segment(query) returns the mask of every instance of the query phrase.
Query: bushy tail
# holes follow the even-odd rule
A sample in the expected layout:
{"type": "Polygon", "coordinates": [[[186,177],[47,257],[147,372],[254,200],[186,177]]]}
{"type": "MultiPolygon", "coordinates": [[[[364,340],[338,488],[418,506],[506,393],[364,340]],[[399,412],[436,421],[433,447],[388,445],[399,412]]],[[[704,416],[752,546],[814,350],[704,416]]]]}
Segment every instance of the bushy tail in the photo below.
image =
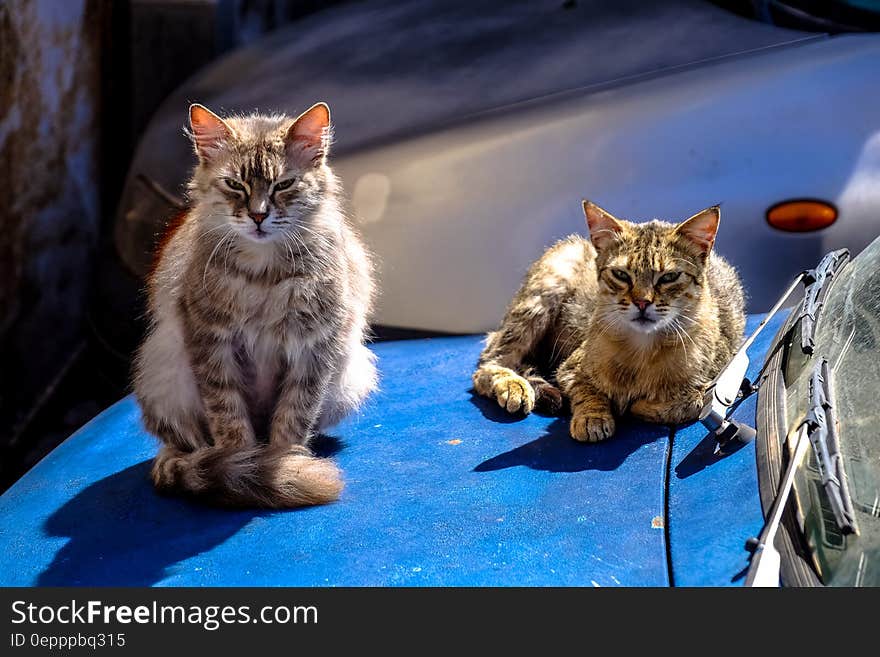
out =
{"type": "Polygon", "coordinates": [[[152,478],[159,491],[190,494],[208,502],[225,506],[275,508],[301,507],[328,503],[337,499],[343,487],[340,471],[331,460],[316,457],[306,448],[297,446],[280,448],[265,446],[233,449],[210,446],[187,453],[165,444],[155,459],[152,470],[152,478]]]}

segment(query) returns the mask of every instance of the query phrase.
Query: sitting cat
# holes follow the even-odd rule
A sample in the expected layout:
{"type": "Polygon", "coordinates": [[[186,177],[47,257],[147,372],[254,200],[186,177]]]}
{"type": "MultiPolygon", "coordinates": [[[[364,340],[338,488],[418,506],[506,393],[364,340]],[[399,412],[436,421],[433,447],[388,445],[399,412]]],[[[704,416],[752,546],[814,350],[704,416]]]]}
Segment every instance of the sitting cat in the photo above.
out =
{"type": "Polygon", "coordinates": [[[190,208],[170,228],[162,240],[148,284],[150,330],[136,357],[134,387],[146,428],[163,442],[151,472],[157,489],[193,494],[215,503],[237,506],[287,507],[332,502],[343,487],[337,467],[328,459],[316,458],[307,447],[315,432],[337,420],[360,404],[377,383],[373,356],[364,343],[373,290],[369,257],[340,210],[341,186],[326,162],[330,130],[329,108],[321,102],[295,119],[281,115],[256,115],[221,118],[198,104],[190,108],[191,133],[198,161],[189,185],[190,208]]]}
{"type": "Polygon", "coordinates": [[[570,434],[577,440],[595,442],[609,438],[615,432],[615,418],[627,412],[651,422],[675,424],[695,419],[701,409],[704,390],[738,348],[745,324],[743,291],[735,270],[712,250],[720,218],[719,207],[711,207],[676,225],[656,220],[640,224],[620,220],[586,200],[583,204],[591,239],[571,236],[555,244],[530,268],[521,287],[513,299],[499,329],[489,334],[472,381],[478,394],[494,399],[509,412],[530,412],[536,407],[555,414],[567,398],[572,412],[570,434]]]}

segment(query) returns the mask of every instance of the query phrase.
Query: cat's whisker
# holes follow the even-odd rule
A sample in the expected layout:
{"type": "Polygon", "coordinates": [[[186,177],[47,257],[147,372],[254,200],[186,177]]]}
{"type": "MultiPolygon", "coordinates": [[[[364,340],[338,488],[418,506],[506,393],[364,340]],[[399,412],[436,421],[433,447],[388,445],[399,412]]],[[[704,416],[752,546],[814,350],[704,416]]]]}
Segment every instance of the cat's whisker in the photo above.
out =
{"type": "Polygon", "coordinates": [[[289,260],[293,269],[296,267],[296,259],[295,259],[291,242],[285,234],[282,241],[287,252],[289,260]]]}
{"type": "Polygon", "coordinates": [[[199,239],[201,239],[212,233],[225,228],[229,228],[229,224],[220,224],[200,233],[198,236],[199,239]]]}
{"type": "Polygon", "coordinates": [[[228,258],[231,250],[235,243],[234,234],[233,234],[228,241],[225,251],[224,258],[224,276],[228,275],[228,258]]]}
{"type": "MultiPolygon", "coordinates": [[[[315,259],[314,255],[311,251],[306,243],[294,233],[291,233],[291,235],[296,242],[301,245],[311,259],[315,259]]],[[[319,259],[317,260],[320,262],[322,261],[319,259]]]]}
{"type": "Polygon", "coordinates": [[[690,335],[685,327],[680,324],[676,318],[674,321],[669,324],[678,332],[680,330],[682,335],[691,342],[695,349],[698,348],[696,343],[690,335]]]}
{"type": "Polygon", "coordinates": [[[207,285],[206,280],[211,261],[221,246],[234,232],[232,228],[229,228],[228,232],[223,235],[211,252],[205,264],[202,279],[202,284],[203,290],[207,291],[207,285]]]}
{"type": "Polygon", "coordinates": [[[295,269],[297,262],[294,256],[293,248],[295,245],[299,254],[300,261],[302,258],[302,254],[297,245],[293,241],[289,235],[285,234],[284,237],[284,243],[289,253],[290,260],[293,268],[295,269]]]}
{"type": "Polygon", "coordinates": [[[314,229],[302,224],[298,225],[298,229],[311,236],[321,243],[327,244],[331,243],[329,237],[325,234],[320,233],[314,229]]]}
{"type": "Polygon", "coordinates": [[[683,258],[673,256],[669,259],[673,262],[677,264],[685,264],[689,267],[694,269],[698,269],[696,264],[690,260],[683,258]]]}
{"type": "Polygon", "coordinates": [[[685,366],[689,368],[689,364],[688,351],[686,345],[682,336],[682,332],[677,326],[673,325],[673,327],[676,336],[679,340],[681,344],[684,355],[685,361],[685,366]]]}
{"type": "Polygon", "coordinates": [[[598,326],[601,330],[596,338],[601,338],[613,328],[615,330],[620,328],[621,316],[618,314],[610,314],[606,315],[598,316],[598,326]]]}
{"type": "Polygon", "coordinates": [[[562,347],[559,353],[560,357],[564,354],[570,353],[572,335],[566,333],[564,328],[557,334],[551,353],[549,361],[554,364],[556,358],[557,348],[559,346],[560,340],[564,337],[562,343],[562,347]]]}
{"type": "Polygon", "coordinates": [[[697,319],[684,312],[680,310],[677,315],[677,319],[681,319],[687,321],[692,325],[698,323],[697,319]]]}
{"type": "Polygon", "coordinates": [[[556,350],[559,344],[559,342],[562,336],[562,332],[560,331],[555,338],[554,343],[551,349],[550,358],[549,357],[550,363],[555,362],[555,358],[556,350]]]}

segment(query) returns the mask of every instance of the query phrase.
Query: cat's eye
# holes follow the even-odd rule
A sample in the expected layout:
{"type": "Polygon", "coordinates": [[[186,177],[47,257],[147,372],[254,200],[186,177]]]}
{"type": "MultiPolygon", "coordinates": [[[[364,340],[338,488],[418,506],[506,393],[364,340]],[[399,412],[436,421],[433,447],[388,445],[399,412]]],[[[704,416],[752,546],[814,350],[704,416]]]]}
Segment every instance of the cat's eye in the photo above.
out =
{"type": "Polygon", "coordinates": [[[224,178],[224,183],[230,188],[236,191],[246,192],[245,186],[240,182],[232,178],[224,178]]]}
{"type": "Polygon", "coordinates": [[[680,276],[680,272],[668,272],[659,277],[658,282],[660,284],[666,284],[671,283],[677,280],[680,276]]]}
{"type": "Polygon", "coordinates": [[[285,190],[289,188],[294,184],[295,180],[294,178],[276,182],[273,188],[273,192],[281,191],[285,190]]]}
{"type": "Polygon", "coordinates": [[[631,282],[631,278],[625,271],[618,269],[612,269],[611,273],[613,277],[622,282],[628,283],[631,282]]]}

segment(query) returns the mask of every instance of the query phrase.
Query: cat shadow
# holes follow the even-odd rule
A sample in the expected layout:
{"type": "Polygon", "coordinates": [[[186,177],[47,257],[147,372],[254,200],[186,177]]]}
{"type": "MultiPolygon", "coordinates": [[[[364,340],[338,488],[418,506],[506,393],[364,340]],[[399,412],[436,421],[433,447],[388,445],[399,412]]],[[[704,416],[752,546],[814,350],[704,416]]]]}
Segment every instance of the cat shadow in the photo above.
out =
{"type": "MultiPolygon", "coordinates": [[[[496,423],[507,424],[518,422],[524,420],[526,416],[523,412],[510,413],[498,405],[497,401],[490,399],[478,394],[473,389],[469,391],[471,396],[469,402],[480,411],[484,418],[496,423]]],[[[545,412],[541,409],[537,408],[532,413],[542,417],[556,417],[560,414],[554,414],[545,412]]]]}
{"type": "Polygon", "coordinates": [[[731,455],[742,448],[745,444],[732,442],[725,446],[724,452],[715,453],[717,439],[714,433],[708,432],[700,442],[675,466],[674,471],[677,478],[684,479],[698,473],[731,455]]]}
{"type": "MultiPolygon", "coordinates": [[[[223,544],[255,519],[268,517],[289,511],[223,509],[206,505],[196,500],[159,495],[152,486],[149,475],[152,460],[148,459],[96,481],[77,494],[49,517],[43,527],[48,536],[69,538],[37,580],[38,586],[150,586],[186,568],[177,564],[223,544]]],[[[335,437],[321,435],[312,442],[313,451],[320,456],[329,458],[344,448],[344,443],[335,437]]]]}
{"type": "Polygon", "coordinates": [[[323,458],[329,458],[333,457],[345,448],[345,443],[337,437],[325,434],[319,434],[313,438],[310,444],[310,448],[316,456],[323,458]]]}
{"type": "Polygon", "coordinates": [[[559,417],[548,425],[544,435],[530,442],[490,458],[474,467],[474,472],[490,472],[520,466],[537,470],[560,473],[571,473],[591,470],[614,471],[632,454],[642,446],[651,443],[666,434],[640,430],[632,431],[625,419],[618,431],[618,436],[601,443],[583,443],[573,440],[570,435],[568,418],[559,417]]]}

